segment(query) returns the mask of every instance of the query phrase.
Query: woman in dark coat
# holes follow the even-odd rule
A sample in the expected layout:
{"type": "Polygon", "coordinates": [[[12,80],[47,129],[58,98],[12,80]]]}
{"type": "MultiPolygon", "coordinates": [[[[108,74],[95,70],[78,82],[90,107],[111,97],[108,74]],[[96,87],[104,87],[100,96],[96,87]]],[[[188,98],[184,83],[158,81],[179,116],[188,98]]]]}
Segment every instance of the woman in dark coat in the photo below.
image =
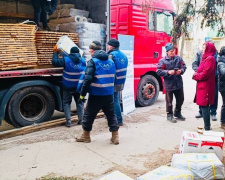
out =
{"type": "Polygon", "coordinates": [[[193,78],[193,79],[197,81],[197,85],[195,101],[197,105],[199,105],[202,111],[203,118],[204,122],[204,128],[206,131],[210,130],[210,116],[209,105],[211,105],[214,103],[215,85],[215,68],[216,64],[215,63],[214,54],[216,53],[216,49],[213,43],[209,42],[205,42],[205,49],[199,66],[197,72],[194,73],[193,78]]]}
{"type": "Polygon", "coordinates": [[[223,46],[220,51],[219,54],[220,56],[218,58],[218,74],[219,74],[218,78],[219,82],[219,90],[221,94],[222,98],[222,102],[223,102],[221,109],[221,115],[220,119],[221,123],[221,128],[225,129],[225,46],[223,46]]]}

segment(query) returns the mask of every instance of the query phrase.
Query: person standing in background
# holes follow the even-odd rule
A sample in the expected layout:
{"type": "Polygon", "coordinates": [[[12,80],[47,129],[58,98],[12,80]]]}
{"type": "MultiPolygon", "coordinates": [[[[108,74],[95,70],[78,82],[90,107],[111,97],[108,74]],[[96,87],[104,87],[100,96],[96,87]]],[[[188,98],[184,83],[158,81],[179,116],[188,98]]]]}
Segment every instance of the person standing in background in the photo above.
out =
{"type": "Polygon", "coordinates": [[[107,46],[109,57],[111,59],[114,61],[116,69],[115,83],[114,88],[114,109],[117,119],[119,127],[123,125],[123,117],[121,111],[120,101],[119,94],[124,88],[124,86],[126,79],[127,68],[128,64],[128,60],[125,54],[119,50],[119,48],[120,44],[118,40],[114,39],[110,39],[107,46]]]}
{"type": "MultiPolygon", "coordinates": [[[[210,120],[210,114],[209,105],[211,105],[214,103],[215,85],[215,73],[216,69],[215,64],[216,66],[214,55],[216,53],[216,49],[213,43],[209,42],[204,43],[203,51],[203,55],[199,66],[197,70],[198,71],[193,74],[192,80],[193,79],[197,81],[197,85],[196,94],[194,101],[197,105],[199,105],[201,109],[204,122],[204,130],[208,131],[211,129],[210,120]]],[[[202,130],[198,130],[198,133],[203,133],[202,130]]]]}
{"type": "Polygon", "coordinates": [[[221,116],[220,115],[221,128],[224,129],[225,129],[225,46],[223,46],[220,50],[218,60],[218,74],[219,88],[220,94],[221,92],[222,99],[221,116]]]}
{"type": "Polygon", "coordinates": [[[164,78],[164,82],[166,93],[166,102],[167,120],[173,123],[177,123],[176,119],[183,121],[186,119],[182,116],[181,111],[181,110],[184,100],[183,83],[182,76],[186,70],[186,65],[181,57],[175,55],[174,51],[175,51],[174,47],[172,43],[167,43],[165,47],[166,49],[166,53],[167,55],[159,61],[157,69],[157,74],[162,77],[164,78]],[[176,104],[175,109],[173,115],[173,95],[175,96],[176,100],[176,104]]]}
{"type": "Polygon", "coordinates": [[[53,57],[52,58],[52,62],[53,66],[60,67],[64,67],[63,74],[63,101],[64,111],[66,119],[66,126],[69,127],[71,126],[71,106],[72,98],[73,96],[76,103],[77,112],[78,116],[78,125],[80,125],[82,121],[83,117],[84,109],[84,103],[81,101],[79,101],[80,94],[81,93],[77,92],[77,88],[78,82],[86,66],[86,63],[84,58],[79,54],[79,50],[76,46],[71,48],[69,56],[64,56],[63,58],[59,58],[58,56],[57,49],[57,45],[54,49],[53,57]]]}
{"type": "MultiPolygon", "coordinates": [[[[218,99],[218,79],[217,62],[217,58],[218,54],[216,50],[216,53],[214,55],[215,62],[216,64],[215,81],[215,99],[213,104],[211,105],[210,106],[210,114],[213,121],[216,121],[217,120],[216,113],[217,115],[218,99]]],[[[201,51],[200,49],[200,51],[196,53],[194,61],[192,64],[192,68],[196,73],[199,66],[202,56],[203,56],[204,49],[203,47],[201,51]]],[[[202,118],[202,112],[200,106],[199,109],[199,113],[194,117],[198,118],[202,118]]],[[[210,40],[209,40],[205,42],[209,42],[214,43],[210,40]]],[[[204,44],[203,46],[205,47],[204,44]]]]}

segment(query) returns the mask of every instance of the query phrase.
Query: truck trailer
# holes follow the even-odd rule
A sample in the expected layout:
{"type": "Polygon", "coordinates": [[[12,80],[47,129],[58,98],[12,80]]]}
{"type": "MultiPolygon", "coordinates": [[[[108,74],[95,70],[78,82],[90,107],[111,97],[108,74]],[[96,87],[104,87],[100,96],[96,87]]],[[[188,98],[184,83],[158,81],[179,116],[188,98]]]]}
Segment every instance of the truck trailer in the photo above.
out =
{"type": "MultiPolygon", "coordinates": [[[[141,106],[148,106],[154,104],[158,97],[159,91],[163,91],[163,79],[156,74],[157,65],[159,60],[165,55],[165,47],[166,43],[171,42],[171,32],[173,27],[174,11],[171,0],[163,0],[158,2],[154,2],[151,7],[147,7],[143,12],[143,4],[146,0],[94,0],[96,1],[84,0],[80,1],[76,0],[60,0],[61,4],[75,4],[76,8],[85,10],[90,12],[90,18],[97,23],[104,23],[106,26],[107,41],[111,38],[118,38],[118,34],[129,35],[134,36],[134,92],[136,105],[141,106]]],[[[62,98],[62,68],[44,68],[42,69],[23,69],[7,71],[0,71],[0,123],[5,120],[16,127],[21,127],[50,120],[54,110],[63,111],[62,98]]]]}

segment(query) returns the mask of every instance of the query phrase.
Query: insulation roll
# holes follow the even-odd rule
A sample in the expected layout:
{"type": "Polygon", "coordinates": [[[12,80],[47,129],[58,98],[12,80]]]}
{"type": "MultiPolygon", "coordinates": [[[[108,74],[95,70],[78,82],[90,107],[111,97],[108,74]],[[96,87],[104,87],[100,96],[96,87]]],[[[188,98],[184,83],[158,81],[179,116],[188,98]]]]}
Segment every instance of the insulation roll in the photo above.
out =
{"type": "Polygon", "coordinates": [[[82,21],[82,17],[78,15],[76,16],[75,17],[75,22],[82,22],[81,19],[82,21]]]}
{"type": "Polygon", "coordinates": [[[85,17],[81,17],[81,21],[79,22],[87,22],[87,18],[85,17]]]}
{"type": "Polygon", "coordinates": [[[93,22],[91,18],[89,18],[88,17],[87,22],[92,23],[93,22]]]}

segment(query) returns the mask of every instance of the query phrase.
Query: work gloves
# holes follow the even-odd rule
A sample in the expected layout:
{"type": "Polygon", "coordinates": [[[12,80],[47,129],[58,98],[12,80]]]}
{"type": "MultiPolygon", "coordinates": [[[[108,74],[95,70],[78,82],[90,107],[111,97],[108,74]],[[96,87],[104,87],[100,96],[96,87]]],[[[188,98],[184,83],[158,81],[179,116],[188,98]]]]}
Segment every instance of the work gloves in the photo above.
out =
{"type": "Polygon", "coordinates": [[[78,101],[81,102],[85,103],[86,100],[85,97],[80,95],[80,97],[78,101]]]}
{"type": "Polygon", "coordinates": [[[56,44],[53,48],[53,52],[59,52],[60,50],[60,48],[59,50],[56,44]]]}

